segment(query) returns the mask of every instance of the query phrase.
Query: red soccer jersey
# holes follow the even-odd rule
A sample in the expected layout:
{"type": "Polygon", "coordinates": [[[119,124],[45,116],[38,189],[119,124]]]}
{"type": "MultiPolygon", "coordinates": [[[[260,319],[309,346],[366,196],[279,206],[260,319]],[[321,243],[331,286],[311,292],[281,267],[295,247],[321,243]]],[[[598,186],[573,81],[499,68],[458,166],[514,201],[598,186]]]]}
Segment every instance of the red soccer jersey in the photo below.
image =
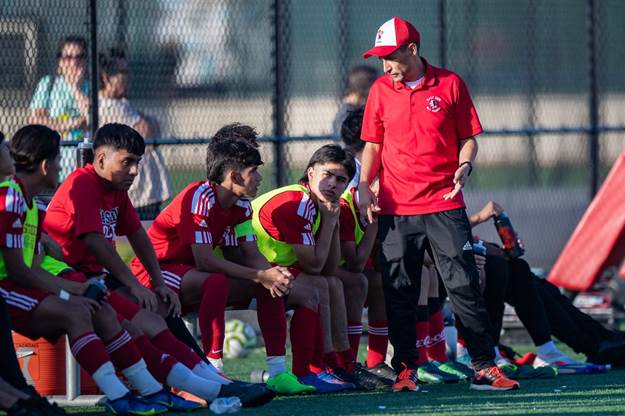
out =
{"type": "MultiPolygon", "coordinates": [[[[8,186],[4,187],[0,187],[0,247],[5,248],[24,248],[24,227],[26,219],[26,212],[28,208],[28,203],[25,198],[22,184],[16,176],[10,179],[19,186],[21,193],[8,186]]],[[[35,240],[36,254],[40,251],[39,243],[41,235],[41,226],[36,229],[36,242],[35,240]]],[[[43,221],[45,217],[45,208],[38,206],[39,225],[41,225],[43,221]]],[[[37,203],[33,198],[31,204],[37,203]]]]}
{"type": "Polygon", "coordinates": [[[272,238],[289,244],[310,245],[315,245],[315,237],[313,230],[317,209],[313,201],[310,197],[308,193],[301,191],[286,191],[278,194],[272,198],[265,204],[261,208],[259,212],[259,219],[261,224],[264,229],[272,238]]]}
{"type": "Polygon", "coordinates": [[[400,82],[396,83],[387,75],[382,76],[372,85],[368,98],[363,119],[362,140],[381,144],[381,161],[379,203],[382,215],[414,215],[431,213],[464,207],[462,194],[451,200],[444,200],[442,196],[452,190],[454,174],[458,167],[459,141],[477,135],[483,131],[473,104],[462,78],[452,72],[431,66],[424,61],[426,67],[423,81],[414,90],[400,82]]]}
{"type": "MultiPolygon", "coordinates": [[[[246,199],[239,199],[231,209],[224,209],[220,206],[216,191],[215,185],[207,181],[190,183],[158,216],[147,231],[153,245],[159,262],[170,263],[181,263],[191,265],[195,264],[191,248],[191,244],[207,244],[214,247],[236,246],[239,241],[255,241],[255,235],[251,232],[240,234],[234,231],[236,227],[249,221],[250,225],[246,229],[251,231],[252,210],[250,201],[246,199]]],[[[132,261],[133,271],[140,266],[137,258],[132,261]]]]}
{"type": "Polygon", "coordinates": [[[139,218],[126,192],[111,189],[107,182],[97,175],[92,165],[88,164],[86,167],[78,169],[71,173],[59,187],[49,205],[44,224],[45,232],[58,242],[63,250],[66,263],[78,270],[84,272],[100,272],[103,268],[96,260],[94,255],[89,252],[80,237],[89,233],[100,233],[113,244],[116,236],[132,234],[141,227],[139,218]]]}

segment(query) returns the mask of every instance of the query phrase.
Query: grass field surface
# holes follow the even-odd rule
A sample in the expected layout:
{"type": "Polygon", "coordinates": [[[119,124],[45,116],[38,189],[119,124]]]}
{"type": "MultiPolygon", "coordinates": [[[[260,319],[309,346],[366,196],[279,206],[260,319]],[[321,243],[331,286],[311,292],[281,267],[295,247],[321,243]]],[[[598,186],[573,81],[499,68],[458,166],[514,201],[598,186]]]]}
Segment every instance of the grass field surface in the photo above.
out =
{"type": "MultiPolygon", "coordinates": [[[[352,415],[366,416],[415,415],[457,416],[464,415],[474,416],[479,415],[623,415],[625,411],[625,370],[614,370],[606,374],[585,376],[559,376],[554,379],[522,381],[521,390],[510,392],[477,392],[470,390],[467,383],[452,385],[421,385],[419,393],[393,393],[389,390],[372,392],[290,397],[279,397],[264,407],[252,409],[241,409],[239,415],[278,416],[295,415],[299,416],[352,415]]],[[[246,359],[226,360],[225,364],[228,375],[248,381],[250,372],[256,368],[264,368],[264,350],[256,349],[246,359]]],[[[85,407],[73,408],[67,410],[73,414],[97,415],[104,414],[101,408],[85,407]]],[[[198,416],[214,414],[209,410],[203,409],[192,414],[198,416]]]]}

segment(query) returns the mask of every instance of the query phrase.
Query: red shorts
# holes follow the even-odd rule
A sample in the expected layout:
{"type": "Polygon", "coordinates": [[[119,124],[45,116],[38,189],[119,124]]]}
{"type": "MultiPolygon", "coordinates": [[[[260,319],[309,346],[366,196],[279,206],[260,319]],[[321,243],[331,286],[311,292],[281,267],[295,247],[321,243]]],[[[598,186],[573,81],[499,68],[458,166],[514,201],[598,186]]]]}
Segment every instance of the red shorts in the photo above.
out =
{"type": "MultiPolygon", "coordinates": [[[[118,320],[121,321],[125,319],[132,320],[136,314],[140,310],[140,306],[123,296],[115,292],[111,292],[106,300],[118,314],[118,320]]],[[[84,282],[89,279],[82,273],[74,270],[69,270],[58,275],[63,279],[75,282],[84,282]]]]}
{"type": "MultiPolygon", "coordinates": [[[[194,266],[175,263],[161,263],[160,266],[164,282],[168,287],[178,294],[179,294],[181,287],[183,276],[189,271],[195,268],[194,266]]],[[[139,270],[135,269],[132,270],[141,284],[146,287],[151,289],[151,280],[149,275],[145,269],[142,266],[139,270]]]]}
{"type": "Polygon", "coordinates": [[[32,333],[30,324],[33,312],[46,297],[53,295],[52,293],[46,292],[40,290],[28,288],[18,285],[7,278],[0,281],[0,295],[4,298],[13,328],[17,332],[34,340],[40,337],[39,335],[32,333]]]}

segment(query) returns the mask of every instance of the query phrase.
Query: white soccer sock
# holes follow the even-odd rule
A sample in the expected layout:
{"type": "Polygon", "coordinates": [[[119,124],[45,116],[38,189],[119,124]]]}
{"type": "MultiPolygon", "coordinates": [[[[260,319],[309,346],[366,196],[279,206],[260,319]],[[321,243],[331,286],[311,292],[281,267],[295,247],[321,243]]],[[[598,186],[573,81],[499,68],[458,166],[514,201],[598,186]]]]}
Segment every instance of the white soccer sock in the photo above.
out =
{"type": "Polygon", "coordinates": [[[129,391],[115,374],[115,370],[112,363],[109,361],[99,367],[91,376],[96,384],[109,400],[116,400],[126,395],[129,391]]]}
{"type": "Polygon", "coordinates": [[[286,364],[286,356],[268,356],[266,360],[269,374],[271,378],[272,377],[287,371],[286,364]]]}
{"type": "Polygon", "coordinates": [[[168,385],[192,394],[208,401],[213,401],[219,393],[222,384],[218,382],[209,380],[198,376],[181,363],[176,363],[171,369],[167,377],[166,381],[168,385]]]}
{"type": "Polygon", "coordinates": [[[224,377],[218,373],[210,366],[203,362],[199,362],[192,370],[193,374],[194,374],[203,379],[212,381],[216,382],[220,384],[229,384],[233,382],[224,377]]]}
{"type": "Polygon", "coordinates": [[[216,359],[208,357],[207,358],[211,365],[217,369],[218,371],[222,372],[223,370],[224,365],[223,364],[223,360],[219,358],[217,359],[216,359]]]}
{"type": "Polygon", "coordinates": [[[157,381],[147,369],[146,362],[142,359],[136,363],[122,370],[122,372],[133,387],[143,396],[151,395],[160,391],[163,389],[162,385],[157,381]]]}
{"type": "Polygon", "coordinates": [[[456,346],[456,355],[459,359],[459,357],[467,356],[469,355],[466,346],[463,345],[459,343],[457,343],[456,346]]]}
{"type": "Polygon", "coordinates": [[[496,346],[494,347],[495,353],[495,364],[499,366],[501,365],[510,364],[511,362],[507,359],[502,356],[500,352],[500,350],[498,346],[496,346]]]}
{"type": "Polygon", "coordinates": [[[548,342],[537,347],[537,354],[540,358],[549,363],[553,363],[557,361],[562,361],[568,364],[572,364],[577,362],[577,361],[560,351],[552,340],[548,342]]]}

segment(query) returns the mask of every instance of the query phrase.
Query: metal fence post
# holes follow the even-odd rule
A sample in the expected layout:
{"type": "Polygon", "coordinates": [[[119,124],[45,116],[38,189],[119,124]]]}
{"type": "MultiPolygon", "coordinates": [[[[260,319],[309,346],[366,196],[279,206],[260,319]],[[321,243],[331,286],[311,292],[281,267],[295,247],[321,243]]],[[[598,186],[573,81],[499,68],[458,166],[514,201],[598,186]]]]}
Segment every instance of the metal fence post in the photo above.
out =
{"type": "Polygon", "coordinates": [[[338,49],[338,57],[339,81],[337,97],[342,98],[345,93],[348,68],[348,43],[349,39],[348,32],[348,23],[347,0],[337,0],[337,19],[338,49]]]}
{"type": "Polygon", "coordinates": [[[97,34],[97,7],[96,0],[89,0],[89,4],[88,8],[89,12],[89,20],[90,34],[89,38],[90,50],[90,75],[91,79],[90,86],[90,127],[91,137],[94,137],[99,124],[98,119],[98,88],[99,84],[98,79],[98,57],[97,34]]]}
{"type": "Polygon", "coordinates": [[[588,50],[589,88],[589,135],[588,139],[589,153],[589,161],[591,169],[590,184],[590,199],[592,199],[598,190],[599,178],[599,136],[598,132],[599,120],[599,102],[597,80],[597,42],[595,0],[587,0],[587,7],[588,50]]]}
{"type": "Polygon", "coordinates": [[[283,149],[283,139],[286,133],[285,118],[288,75],[288,34],[284,32],[288,31],[287,0],[273,0],[272,5],[273,29],[272,44],[273,72],[274,76],[273,81],[272,108],[273,112],[274,160],[274,175],[276,186],[282,186],[285,182],[285,177],[283,163],[284,152],[283,149]]]}

